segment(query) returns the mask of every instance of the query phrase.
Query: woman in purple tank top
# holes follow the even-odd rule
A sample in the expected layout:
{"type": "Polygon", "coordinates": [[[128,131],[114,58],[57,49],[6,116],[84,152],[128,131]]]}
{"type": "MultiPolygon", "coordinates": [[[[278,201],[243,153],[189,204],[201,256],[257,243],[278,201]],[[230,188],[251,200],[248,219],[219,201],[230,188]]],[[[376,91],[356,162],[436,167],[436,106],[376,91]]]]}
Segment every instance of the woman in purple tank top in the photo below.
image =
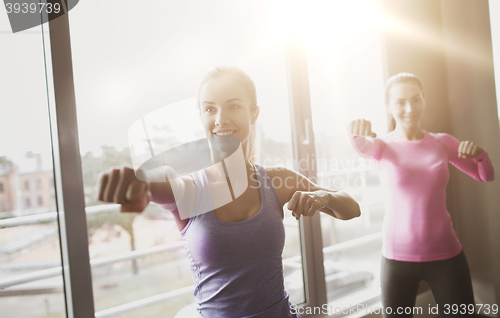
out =
{"type": "Polygon", "coordinates": [[[284,287],[282,256],[285,237],[283,222],[283,206],[288,202],[288,208],[297,220],[302,216],[312,216],[317,210],[336,218],[345,220],[360,216],[359,205],[346,193],[333,191],[318,186],[297,172],[283,168],[265,168],[250,162],[251,132],[259,114],[254,83],[241,69],[234,67],[218,67],[208,73],[199,88],[198,101],[201,119],[212,149],[217,148],[213,140],[238,139],[243,159],[234,165],[225,159],[215,164],[216,153],[212,150],[212,166],[166,182],[146,182],[138,179],[131,168],[125,167],[102,174],[99,186],[99,199],[106,202],[115,202],[121,204],[121,211],[142,212],[150,201],[169,205],[182,236],[191,264],[198,312],[201,317],[244,317],[263,318],[300,317],[294,311],[284,287]],[[230,184],[230,191],[225,194],[216,186],[221,183],[216,167],[224,167],[222,175],[223,184],[230,184]],[[234,171],[238,170],[243,171],[244,180],[235,182],[234,171]],[[222,199],[227,194],[229,200],[222,199]]]}

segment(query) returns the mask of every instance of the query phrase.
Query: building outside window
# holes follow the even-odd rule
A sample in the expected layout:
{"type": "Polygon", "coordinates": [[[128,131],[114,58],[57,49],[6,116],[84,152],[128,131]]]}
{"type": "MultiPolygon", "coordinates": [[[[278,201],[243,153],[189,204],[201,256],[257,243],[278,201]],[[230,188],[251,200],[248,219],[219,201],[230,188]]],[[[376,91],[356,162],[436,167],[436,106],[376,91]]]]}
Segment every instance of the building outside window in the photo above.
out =
{"type": "Polygon", "coordinates": [[[46,79],[51,73],[52,65],[49,57],[46,61],[44,54],[43,36],[48,37],[47,24],[43,33],[41,25],[18,33],[12,33],[8,16],[2,7],[0,14],[0,66],[1,73],[0,115],[0,176],[3,189],[0,200],[0,287],[1,295],[0,299],[1,317],[18,318],[28,318],[41,317],[62,318],[66,317],[66,313],[61,265],[61,255],[57,209],[55,205],[39,208],[36,201],[38,196],[47,198],[55,193],[54,188],[45,195],[44,188],[39,194],[34,182],[30,188],[29,183],[37,179],[44,183],[45,177],[40,173],[40,169],[51,177],[53,173],[48,97],[52,91],[47,85],[46,79]],[[29,274],[32,279],[23,282],[20,278],[29,274]],[[29,220],[36,212],[38,221],[29,220]],[[44,166],[38,165],[39,159],[43,159],[44,166]],[[41,154],[28,158],[30,154],[41,154]]]}

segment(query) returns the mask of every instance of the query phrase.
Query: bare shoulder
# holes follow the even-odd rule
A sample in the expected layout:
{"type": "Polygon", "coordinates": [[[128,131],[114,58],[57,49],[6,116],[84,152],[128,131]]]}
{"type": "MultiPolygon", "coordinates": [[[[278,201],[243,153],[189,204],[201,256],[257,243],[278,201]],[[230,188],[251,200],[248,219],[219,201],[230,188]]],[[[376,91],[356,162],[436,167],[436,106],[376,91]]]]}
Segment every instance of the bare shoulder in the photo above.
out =
{"type": "Polygon", "coordinates": [[[324,190],[324,188],[319,186],[305,176],[298,172],[284,167],[265,167],[275,187],[284,187],[292,189],[295,191],[309,191],[324,190]]]}
{"type": "Polygon", "coordinates": [[[264,167],[271,179],[274,177],[280,177],[293,176],[298,173],[294,171],[284,167],[275,166],[277,167],[264,167]]]}

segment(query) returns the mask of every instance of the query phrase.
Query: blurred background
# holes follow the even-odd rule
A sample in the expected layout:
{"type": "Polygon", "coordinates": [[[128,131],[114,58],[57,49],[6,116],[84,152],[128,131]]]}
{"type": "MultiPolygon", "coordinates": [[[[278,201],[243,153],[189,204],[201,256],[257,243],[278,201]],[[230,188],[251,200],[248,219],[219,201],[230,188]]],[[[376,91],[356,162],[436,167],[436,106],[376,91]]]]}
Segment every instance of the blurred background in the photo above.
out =
{"type": "MultiPolygon", "coordinates": [[[[132,165],[127,131],[134,121],[164,106],[195,108],[199,82],[205,73],[217,65],[237,65],[250,75],[256,85],[260,115],[255,128],[256,162],[265,166],[283,166],[306,173],[319,184],[332,189],[346,191],[361,204],[362,217],[343,222],[323,214],[312,227],[320,236],[320,254],[309,260],[311,234],[285,210],[286,243],[283,258],[285,285],[293,304],[343,306],[363,303],[375,306],[380,300],[379,278],[382,223],[385,211],[384,192],[378,179],[376,162],[358,157],[347,143],[346,126],[352,119],[363,118],[370,120],[377,135],[385,136],[387,123],[383,95],[384,81],[400,71],[414,72],[423,82],[428,106],[422,127],[429,131],[450,133],[462,140],[470,139],[485,147],[498,170],[500,159],[500,134],[496,92],[500,87],[500,66],[500,3],[496,1],[407,0],[295,1],[272,0],[238,1],[106,1],[88,0],[80,2],[68,15],[77,119],[77,128],[83,193],[95,317],[171,317],[193,306],[193,282],[186,253],[171,213],[152,203],[143,214],[120,214],[117,205],[104,204],[96,200],[96,184],[99,172],[123,164],[132,165]],[[321,265],[324,276],[315,278],[305,264],[321,265]],[[293,84],[292,71],[299,64],[301,85],[293,84]],[[311,285],[325,286],[318,295],[310,291],[311,285]],[[300,160],[308,161],[307,171],[301,171],[300,160]],[[297,91],[308,101],[297,103],[297,91]]],[[[68,308],[61,268],[61,247],[66,235],[58,217],[57,200],[63,200],[55,183],[59,161],[54,159],[54,113],[50,107],[53,97],[49,31],[47,25],[12,34],[6,12],[0,10],[1,73],[0,84],[0,306],[7,317],[66,317],[68,308]]],[[[500,276],[498,182],[485,185],[452,171],[447,194],[448,207],[471,267],[477,304],[500,304],[500,276]]],[[[154,125],[154,143],[168,147],[169,125],[154,125]]],[[[425,282],[420,288],[418,304],[426,307],[434,301],[425,282]]]]}

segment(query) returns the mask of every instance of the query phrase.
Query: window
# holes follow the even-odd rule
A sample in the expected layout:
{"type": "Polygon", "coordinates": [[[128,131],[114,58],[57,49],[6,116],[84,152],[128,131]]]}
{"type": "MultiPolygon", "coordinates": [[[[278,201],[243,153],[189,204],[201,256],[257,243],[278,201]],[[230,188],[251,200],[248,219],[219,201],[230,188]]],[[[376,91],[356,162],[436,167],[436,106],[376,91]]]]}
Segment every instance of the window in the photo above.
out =
{"type": "MultiPolygon", "coordinates": [[[[496,1],[489,0],[489,9],[490,15],[491,33],[492,43],[494,64],[495,80],[496,85],[497,97],[497,105],[500,105],[500,94],[497,92],[500,92],[500,69],[498,61],[500,61],[500,43],[499,39],[500,33],[500,25],[499,21],[497,17],[500,12],[500,4],[496,1]]],[[[498,108],[498,115],[500,120],[500,107],[496,107],[498,108]]]]}
{"type": "Polygon", "coordinates": [[[3,183],[0,183],[0,193],[3,193],[4,191],[4,187],[3,183]]]}
{"type": "MultiPolygon", "coordinates": [[[[80,2],[70,16],[70,24],[77,105],[89,105],[77,108],[86,206],[97,210],[106,208],[96,200],[95,189],[98,173],[114,165],[131,164],[128,135],[128,129],[131,123],[158,108],[178,102],[195,110],[198,85],[203,75],[218,64],[233,64],[242,67],[253,79],[257,87],[257,97],[261,111],[256,129],[256,139],[262,146],[258,161],[265,165],[285,165],[293,169],[293,162],[285,54],[284,45],[264,25],[274,23],[266,1],[236,2],[225,0],[217,3],[217,10],[211,3],[196,1],[170,2],[155,2],[158,10],[151,11],[150,15],[135,19],[136,13],[132,6],[120,6],[119,15],[115,4],[94,1],[80,2]],[[97,18],[90,29],[88,19],[89,13],[97,18]],[[97,5],[104,10],[95,11],[97,5]],[[103,56],[102,49],[109,53],[103,56]]],[[[178,311],[192,308],[193,294],[187,287],[193,284],[188,258],[180,241],[181,237],[170,213],[153,205],[140,215],[120,214],[117,209],[112,213],[96,213],[88,218],[90,255],[92,260],[108,257],[119,257],[133,250],[146,251],[162,247],[167,251],[129,261],[123,261],[92,269],[92,276],[96,312],[108,310],[131,301],[144,299],[176,290],[187,290],[174,298],[150,307],[143,316],[175,315],[178,311]],[[109,288],[116,288],[114,293],[109,293],[109,288]]],[[[299,229],[298,222],[288,212],[285,219],[286,241],[284,253],[285,284],[293,303],[299,304],[306,301],[303,280],[299,229]]],[[[150,128],[161,139],[170,128],[159,124],[150,128]]],[[[195,112],[193,125],[201,125],[195,112]]],[[[130,317],[138,315],[132,312],[130,317]]]]}
{"type": "Polygon", "coordinates": [[[378,179],[376,162],[358,156],[350,147],[345,129],[351,120],[362,118],[370,120],[374,131],[380,136],[384,134],[386,125],[383,91],[384,87],[383,78],[380,39],[377,26],[377,9],[375,0],[349,2],[319,2],[308,5],[308,12],[314,16],[309,25],[304,27],[307,33],[304,41],[306,45],[315,146],[318,183],[326,187],[348,192],[360,205],[362,213],[361,217],[346,222],[323,215],[321,217],[327,298],[329,302],[346,297],[351,296],[351,303],[366,300],[355,296],[369,293],[375,297],[380,293],[379,284],[382,221],[384,214],[384,204],[381,186],[378,179]],[[332,30],[343,30],[336,33],[332,30]]]}
{"type": "Polygon", "coordinates": [[[0,66],[1,72],[0,79],[1,87],[0,102],[0,134],[1,138],[0,157],[4,157],[18,168],[8,173],[6,179],[2,179],[2,189],[5,194],[0,201],[1,216],[0,221],[0,289],[3,293],[0,299],[1,317],[66,317],[61,264],[59,232],[55,206],[36,217],[44,223],[33,223],[26,217],[38,212],[36,202],[31,202],[28,191],[30,190],[29,180],[22,174],[27,171],[34,172],[33,160],[27,162],[23,159],[28,151],[41,155],[48,171],[53,168],[51,162],[52,155],[47,98],[46,67],[51,70],[51,62],[44,60],[42,41],[42,31],[40,26],[28,30],[12,34],[6,10],[0,9],[0,66]],[[30,281],[19,279],[27,275],[31,277],[30,281]],[[23,193],[20,199],[15,195],[23,193]]]}
{"type": "Polygon", "coordinates": [[[43,201],[42,197],[38,197],[38,206],[42,206],[43,205],[43,201]]]}
{"type": "Polygon", "coordinates": [[[37,179],[35,183],[36,187],[37,190],[41,190],[42,186],[41,181],[40,179],[37,179]]]}
{"type": "MultiPolygon", "coordinates": [[[[221,1],[217,10],[207,4],[185,2],[181,4],[163,3],[145,19],[130,19],[135,16],[134,10],[108,3],[97,13],[92,1],[79,4],[79,9],[71,14],[70,24],[77,105],[93,105],[78,108],[79,136],[87,207],[99,210],[103,204],[95,200],[95,186],[99,172],[113,165],[130,164],[127,135],[130,123],[160,107],[178,102],[194,108],[198,82],[206,71],[219,64],[237,64],[248,72],[256,82],[261,115],[257,127],[257,138],[262,146],[259,161],[266,165],[283,165],[293,168],[291,137],[289,132],[298,128],[289,126],[290,114],[287,110],[287,84],[281,21],[276,13],[281,11],[281,3],[250,2],[244,5],[221,1]],[[89,28],[88,15],[98,16],[106,14],[89,28]],[[230,50],[224,49],[228,38],[232,38],[230,50]],[[262,17],[270,17],[265,28],[262,17]],[[177,14],[169,20],[166,14],[177,14]],[[122,120],[114,120],[118,112],[122,120]],[[229,16],[218,12],[233,12],[229,16]],[[179,16],[178,12],[190,12],[179,16]]],[[[380,100],[383,88],[377,31],[368,31],[375,1],[365,1],[362,6],[337,4],[337,18],[347,24],[351,34],[346,36],[330,30],[346,30],[327,15],[333,11],[317,5],[310,6],[316,14],[325,14],[309,25],[306,44],[316,153],[318,164],[318,182],[329,187],[346,190],[357,199],[365,202],[364,217],[350,222],[338,221],[321,216],[323,234],[325,278],[329,301],[367,289],[377,289],[377,265],[373,261],[380,253],[381,202],[374,193],[378,186],[375,167],[369,165],[360,171],[348,170],[359,162],[342,139],[346,137],[343,128],[352,115],[363,113],[367,100],[380,100]],[[359,84],[372,89],[366,94],[356,94],[345,85],[333,93],[331,86],[338,87],[337,64],[345,66],[341,75],[350,75],[348,71],[360,72],[354,65],[343,63],[348,55],[363,50],[370,52],[361,63],[370,65],[368,75],[359,84]],[[321,160],[335,160],[345,166],[331,173],[330,167],[321,166],[321,160]],[[355,243],[363,239],[363,254],[352,248],[343,248],[341,243],[355,243]],[[336,48],[324,45],[324,38],[333,35],[340,45],[336,48]],[[353,106],[350,114],[338,102],[348,102],[353,106]],[[336,278],[345,274],[350,278],[343,283],[336,278]],[[348,42],[347,36],[357,37],[354,44],[348,42]],[[348,100],[363,95],[366,99],[348,100]],[[361,187],[374,187],[368,192],[361,187]],[[346,16],[355,17],[349,22],[346,16]],[[361,7],[362,14],[356,11],[361,7]]],[[[185,255],[173,249],[154,258],[137,259],[93,269],[93,283],[96,311],[109,310],[133,300],[145,299],[174,290],[185,291],[176,298],[150,307],[148,315],[166,311],[173,315],[194,299],[187,287],[193,283],[185,255]],[[157,278],[170,284],[136,285],[132,299],[129,288],[118,281],[121,273],[131,273],[132,277],[146,268],[153,272],[157,266],[172,268],[175,275],[157,278]],[[105,298],[105,280],[115,280],[111,285],[121,287],[111,298],[105,298]],[[113,275],[105,275],[114,268],[113,275]]],[[[89,220],[90,235],[89,242],[91,258],[110,257],[136,249],[141,250],[162,246],[166,248],[176,246],[179,240],[173,221],[167,212],[152,205],[147,212],[137,216],[115,213],[111,218],[97,213],[89,220]],[[154,235],[152,228],[171,228],[168,237],[154,235]],[[105,247],[111,242],[120,246],[119,250],[105,247]],[[148,236],[137,234],[148,228],[148,236]],[[128,224],[126,229],[117,224],[128,224]]],[[[310,237],[300,238],[298,223],[285,219],[288,240],[283,257],[291,259],[285,264],[285,283],[290,285],[292,303],[305,303],[303,262],[300,241],[310,237]]],[[[374,113],[377,127],[383,127],[385,118],[374,113]]],[[[156,126],[158,134],[169,127],[156,126]]],[[[357,84],[351,76],[349,86],[357,84]]]]}

